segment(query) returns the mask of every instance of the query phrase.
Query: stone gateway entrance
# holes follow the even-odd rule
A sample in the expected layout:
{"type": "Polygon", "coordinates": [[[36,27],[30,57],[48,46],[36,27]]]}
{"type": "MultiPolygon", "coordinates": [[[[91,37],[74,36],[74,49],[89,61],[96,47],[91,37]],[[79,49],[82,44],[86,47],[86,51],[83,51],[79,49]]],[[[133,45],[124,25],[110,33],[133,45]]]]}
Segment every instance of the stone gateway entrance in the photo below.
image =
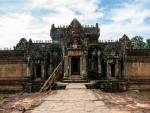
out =
{"type": "Polygon", "coordinates": [[[66,56],[64,58],[64,78],[67,79],[72,79],[77,78],[84,79],[86,75],[86,66],[85,68],[86,64],[86,60],[85,57],[83,50],[79,49],[70,49],[69,51],[68,49],[66,56]]]}
{"type": "Polygon", "coordinates": [[[111,77],[115,77],[115,64],[113,62],[111,65],[110,63],[111,71],[111,77]]]}
{"type": "Polygon", "coordinates": [[[36,78],[41,78],[41,77],[42,71],[41,73],[42,69],[41,71],[41,65],[39,64],[37,65],[36,66],[36,78]]]}
{"type": "Polygon", "coordinates": [[[80,75],[80,57],[71,57],[71,75],[80,75]]]}

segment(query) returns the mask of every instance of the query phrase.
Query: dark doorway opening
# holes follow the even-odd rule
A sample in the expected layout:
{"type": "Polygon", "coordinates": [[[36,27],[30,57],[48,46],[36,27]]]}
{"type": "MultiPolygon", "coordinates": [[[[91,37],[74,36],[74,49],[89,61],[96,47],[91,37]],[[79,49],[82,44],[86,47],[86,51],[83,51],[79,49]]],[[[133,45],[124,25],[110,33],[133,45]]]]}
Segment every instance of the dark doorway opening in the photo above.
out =
{"type": "Polygon", "coordinates": [[[37,78],[41,78],[41,65],[36,65],[36,76],[37,78]]]}
{"type": "Polygon", "coordinates": [[[80,57],[72,57],[71,60],[71,74],[74,75],[80,75],[80,57]]]}
{"type": "Polygon", "coordinates": [[[111,70],[111,77],[115,77],[115,64],[110,64],[111,70]]]}

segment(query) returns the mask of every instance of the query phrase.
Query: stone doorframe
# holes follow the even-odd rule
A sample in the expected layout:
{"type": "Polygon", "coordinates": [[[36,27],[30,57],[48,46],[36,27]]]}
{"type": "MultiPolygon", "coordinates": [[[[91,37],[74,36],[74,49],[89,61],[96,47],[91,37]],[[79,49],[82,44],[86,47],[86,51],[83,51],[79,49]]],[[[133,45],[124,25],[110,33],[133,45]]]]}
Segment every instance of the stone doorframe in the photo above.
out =
{"type": "Polygon", "coordinates": [[[81,63],[80,65],[81,60],[79,56],[74,56],[72,57],[71,58],[71,75],[80,75],[81,69],[80,71],[80,67],[81,63]]]}
{"type": "Polygon", "coordinates": [[[87,58],[86,60],[86,56],[83,51],[84,50],[76,50],[78,49],[74,50],[70,49],[72,50],[68,50],[68,54],[65,56],[64,57],[64,78],[71,79],[72,76],[71,71],[71,58],[74,57],[79,57],[80,59],[80,74],[81,78],[86,78],[87,76],[86,62],[87,58]]]}

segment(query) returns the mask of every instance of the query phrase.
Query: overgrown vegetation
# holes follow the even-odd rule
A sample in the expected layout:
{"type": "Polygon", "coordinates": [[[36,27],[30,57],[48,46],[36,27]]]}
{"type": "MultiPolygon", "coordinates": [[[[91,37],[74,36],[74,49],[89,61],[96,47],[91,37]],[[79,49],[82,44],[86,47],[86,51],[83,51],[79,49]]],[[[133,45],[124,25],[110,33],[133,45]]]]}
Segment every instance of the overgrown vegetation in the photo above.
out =
{"type": "Polygon", "coordinates": [[[0,92],[0,101],[6,97],[9,95],[6,93],[0,92]]]}

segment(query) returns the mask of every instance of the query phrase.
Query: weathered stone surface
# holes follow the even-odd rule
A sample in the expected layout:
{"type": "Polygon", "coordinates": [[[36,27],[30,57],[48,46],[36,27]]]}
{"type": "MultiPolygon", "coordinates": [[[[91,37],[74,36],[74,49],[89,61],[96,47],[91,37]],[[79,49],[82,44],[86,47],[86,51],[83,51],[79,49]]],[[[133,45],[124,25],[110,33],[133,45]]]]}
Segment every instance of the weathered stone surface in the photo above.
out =
{"type": "Polygon", "coordinates": [[[125,77],[129,79],[134,79],[131,77],[136,77],[136,79],[140,78],[141,79],[150,79],[150,63],[149,62],[145,63],[147,62],[126,62],[125,65],[125,74],[126,76],[125,77]]]}
{"type": "MultiPolygon", "coordinates": [[[[106,41],[98,41],[100,34],[100,30],[97,22],[95,26],[85,26],[81,25],[77,19],[74,19],[69,26],[57,27],[53,24],[50,31],[50,35],[53,43],[50,41],[32,41],[31,38],[28,42],[24,37],[19,42],[14,48],[14,50],[7,50],[9,49],[0,50],[0,90],[4,91],[5,90],[9,91],[13,89],[15,91],[24,89],[24,87],[30,91],[39,89],[33,87],[40,84],[47,79],[58,64],[60,60],[64,59],[64,69],[63,67],[64,75],[64,80],[70,80],[74,82],[80,82],[84,82],[84,80],[101,80],[105,82],[106,80],[115,81],[122,81],[124,85],[118,88],[124,90],[128,89],[124,86],[127,84],[125,83],[127,78],[132,86],[133,87],[135,85],[133,79],[140,80],[135,83],[139,85],[131,89],[150,89],[150,85],[148,85],[150,80],[150,49],[134,49],[130,46],[132,45],[130,39],[125,35],[118,41],[114,41],[110,40],[106,41]],[[80,76],[79,79],[77,76],[80,76]]],[[[107,85],[103,84],[96,86],[102,88],[104,85],[104,89],[110,90],[114,90],[113,85],[110,85],[110,89],[105,87],[109,84],[107,83],[107,85]]]]}
{"type": "Polygon", "coordinates": [[[110,109],[108,109],[106,105],[102,102],[104,101],[99,101],[95,96],[91,90],[86,89],[84,84],[75,83],[73,84],[69,84],[66,89],[67,90],[58,90],[56,94],[50,95],[44,99],[44,101],[41,105],[37,107],[33,110],[32,109],[32,113],[66,113],[101,113],[110,113],[110,109]]]}
{"type": "Polygon", "coordinates": [[[23,77],[21,78],[26,77],[27,73],[27,65],[24,63],[9,64],[5,63],[7,64],[4,63],[2,64],[0,64],[0,71],[1,75],[0,73],[0,79],[4,78],[8,78],[6,79],[11,78],[9,79],[14,78],[21,77],[23,77]]]}

